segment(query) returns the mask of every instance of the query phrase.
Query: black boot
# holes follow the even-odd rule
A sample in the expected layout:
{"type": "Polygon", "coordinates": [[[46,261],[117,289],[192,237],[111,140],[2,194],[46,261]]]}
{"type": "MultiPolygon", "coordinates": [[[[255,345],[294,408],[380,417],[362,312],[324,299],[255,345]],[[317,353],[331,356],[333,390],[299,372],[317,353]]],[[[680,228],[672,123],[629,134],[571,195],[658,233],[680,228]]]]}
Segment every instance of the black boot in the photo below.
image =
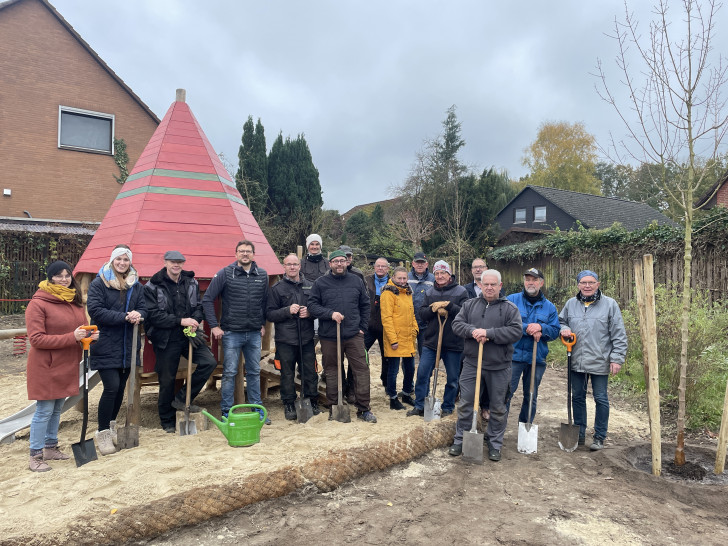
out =
{"type": "Polygon", "coordinates": [[[393,410],[404,410],[405,406],[400,402],[398,398],[394,397],[396,398],[390,398],[390,409],[393,410]]]}
{"type": "Polygon", "coordinates": [[[310,399],[312,410],[314,416],[319,414],[321,413],[321,409],[319,407],[318,402],[312,399],[310,399]]]}
{"type": "Polygon", "coordinates": [[[284,403],[284,415],[286,420],[295,420],[297,419],[297,415],[294,403],[284,403]]]}

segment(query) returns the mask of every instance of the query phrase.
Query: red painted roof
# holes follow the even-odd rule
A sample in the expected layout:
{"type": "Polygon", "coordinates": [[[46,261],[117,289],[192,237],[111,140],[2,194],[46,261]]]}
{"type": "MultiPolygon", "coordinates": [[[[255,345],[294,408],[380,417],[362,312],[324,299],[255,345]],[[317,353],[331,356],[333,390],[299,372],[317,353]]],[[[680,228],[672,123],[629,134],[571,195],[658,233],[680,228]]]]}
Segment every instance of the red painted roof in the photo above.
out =
{"type": "Polygon", "coordinates": [[[235,244],[243,238],[255,243],[255,261],[271,275],[284,274],[282,266],[187,104],[183,102],[174,102],[159,125],[75,268],[75,273],[97,273],[117,244],[128,244],[133,251],[133,264],[142,278],[149,278],[163,266],[163,255],[168,250],[180,250],[187,259],[185,269],[194,271],[197,278],[209,279],[220,269],[235,260],[235,244]]]}

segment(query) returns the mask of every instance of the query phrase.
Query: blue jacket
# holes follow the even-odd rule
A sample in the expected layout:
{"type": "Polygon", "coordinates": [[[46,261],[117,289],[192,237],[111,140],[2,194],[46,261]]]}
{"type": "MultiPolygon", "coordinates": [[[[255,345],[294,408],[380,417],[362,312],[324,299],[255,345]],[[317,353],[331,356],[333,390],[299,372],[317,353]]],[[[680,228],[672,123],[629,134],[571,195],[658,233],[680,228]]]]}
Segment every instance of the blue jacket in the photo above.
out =
{"type": "Polygon", "coordinates": [[[542,336],[538,344],[537,355],[537,365],[546,366],[546,357],[549,351],[547,343],[558,338],[560,330],[559,318],[557,310],[553,303],[546,299],[542,292],[540,300],[533,304],[528,301],[522,292],[507,295],[508,300],[514,303],[520,311],[522,323],[522,338],[515,343],[512,361],[529,363],[532,361],[533,337],[526,334],[526,329],[529,323],[540,323],[542,328],[542,336]]]}
{"type": "MultiPolygon", "coordinates": [[[[117,281],[106,264],[89,286],[87,301],[87,309],[92,323],[97,325],[101,333],[98,341],[90,346],[90,367],[95,370],[102,369],[129,368],[131,364],[131,357],[133,325],[126,321],[126,313],[135,309],[146,319],[147,315],[143,287],[136,279],[136,271],[127,276],[128,284],[125,297],[121,297],[120,288],[112,286],[117,281]]],[[[140,362],[141,334],[137,341],[137,366],[140,362]]]]}
{"type": "Polygon", "coordinates": [[[412,292],[413,302],[415,311],[415,315],[419,328],[420,332],[424,332],[427,322],[426,320],[421,317],[420,310],[423,304],[425,296],[425,292],[434,285],[435,279],[433,274],[427,268],[421,278],[417,276],[413,267],[408,276],[408,283],[412,292]]]}

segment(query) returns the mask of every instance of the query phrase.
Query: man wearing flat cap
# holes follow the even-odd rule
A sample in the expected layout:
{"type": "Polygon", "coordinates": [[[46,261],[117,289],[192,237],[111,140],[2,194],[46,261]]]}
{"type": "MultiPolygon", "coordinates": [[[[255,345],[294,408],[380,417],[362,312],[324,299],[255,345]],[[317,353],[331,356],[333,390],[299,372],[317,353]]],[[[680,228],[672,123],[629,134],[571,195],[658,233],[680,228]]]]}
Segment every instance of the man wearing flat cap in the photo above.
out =
{"type": "Polygon", "coordinates": [[[574,423],[580,427],[578,445],[585,445],[585,438],[587,418],[586,407],[587,385],[591,377],[593,397],[596,404],[593,441],[590,447],[592,451],[602,450],[607,434],[609,411],[609,402],[607,392],[608,376],[617,374],[625,360],[627,349],[627,338],[621,311],[616,301],[601,292],[598,274],[593,271],[585,270],[577,274],[578,292],[576,296],[568,300],[559,316],[561,328],[560,334],[567,339],[576,334],[576,343],[573,348],[571,376],[574,423]]]}
{"type": "Polygon", "coordinates": [[[508,295],[507,299],[516,305],[520,311],[522,323],[522,338],[515,343],[511,366],[511,382],[507,405],[509,411],[512,397],[522,379],[523,389],[523,400],[519,416],[519,422],[527,422],[529,414],[528,406],[530,387],[531,369],[533,358],[533,345],[537,343],[536,366],[531,415],[531,423],[536,413],[538,389],[546,368],[546,357],[549,351],[547,343],[558,338],[560,327],[557,309],[543,294],[544,278],[543,273],[534,267],[524,271],[523,279],[524,289],[520,292],[508,295]]]}
{"type": "MultiPolygon", "coordinates": [[[[172,250],[164,254],[164,267],[152,276],[144,288],[144,293],[147,310],[145,330],[155,354],[155,371],[158,375],[159,386],[158,409],[162,428],[169,433],[175,433],[176,410],[185,410],[186,385],[175,393],[175,383],[180,357],[188,355],[189,339],[183,331],[187,326],[193,333],[197,330],[204,318],[198,283],[194,276],[194,272],[182,270],[186,259],[180,251],[172,250]]],[[[216,361],[209,349],[203,342],[193,346],[193,362],[197,365],[191,377],[191,401],[197,396],[216,367],[216,361]]],[[[193,412],[201,411],[199,406],[191,405],[189,409],[193,412]]]]}

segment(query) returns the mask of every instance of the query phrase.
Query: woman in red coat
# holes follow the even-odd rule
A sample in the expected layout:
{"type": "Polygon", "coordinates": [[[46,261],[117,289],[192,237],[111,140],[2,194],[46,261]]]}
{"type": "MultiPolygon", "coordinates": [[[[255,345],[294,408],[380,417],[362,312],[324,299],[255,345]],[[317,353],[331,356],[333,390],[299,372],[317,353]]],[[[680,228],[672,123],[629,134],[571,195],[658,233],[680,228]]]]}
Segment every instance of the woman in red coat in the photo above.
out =
{"type": "MultiPolygon", "coordinates": [[[[28,337],[31,346],[27,362],[27,384],[29,400],[36,400],[36,409],[30,426],[30,471],[42,472],[52,469],[45,461],[69,459],[68,455],[59,450],[57,437],[62,406],[66,397],[77,395],[79,391],[79,362],[82,356],[82,349],[78,342],[88,334],[81,326],[88,323],[82,306],[82,295],[72,274],[72,267],[63,261],[55,261],[47,267],[48,280],[42,281],[29,303],[25,314],[28,337]]],[[[98,339],[98,331],[91,337],[98,339]]]]}

